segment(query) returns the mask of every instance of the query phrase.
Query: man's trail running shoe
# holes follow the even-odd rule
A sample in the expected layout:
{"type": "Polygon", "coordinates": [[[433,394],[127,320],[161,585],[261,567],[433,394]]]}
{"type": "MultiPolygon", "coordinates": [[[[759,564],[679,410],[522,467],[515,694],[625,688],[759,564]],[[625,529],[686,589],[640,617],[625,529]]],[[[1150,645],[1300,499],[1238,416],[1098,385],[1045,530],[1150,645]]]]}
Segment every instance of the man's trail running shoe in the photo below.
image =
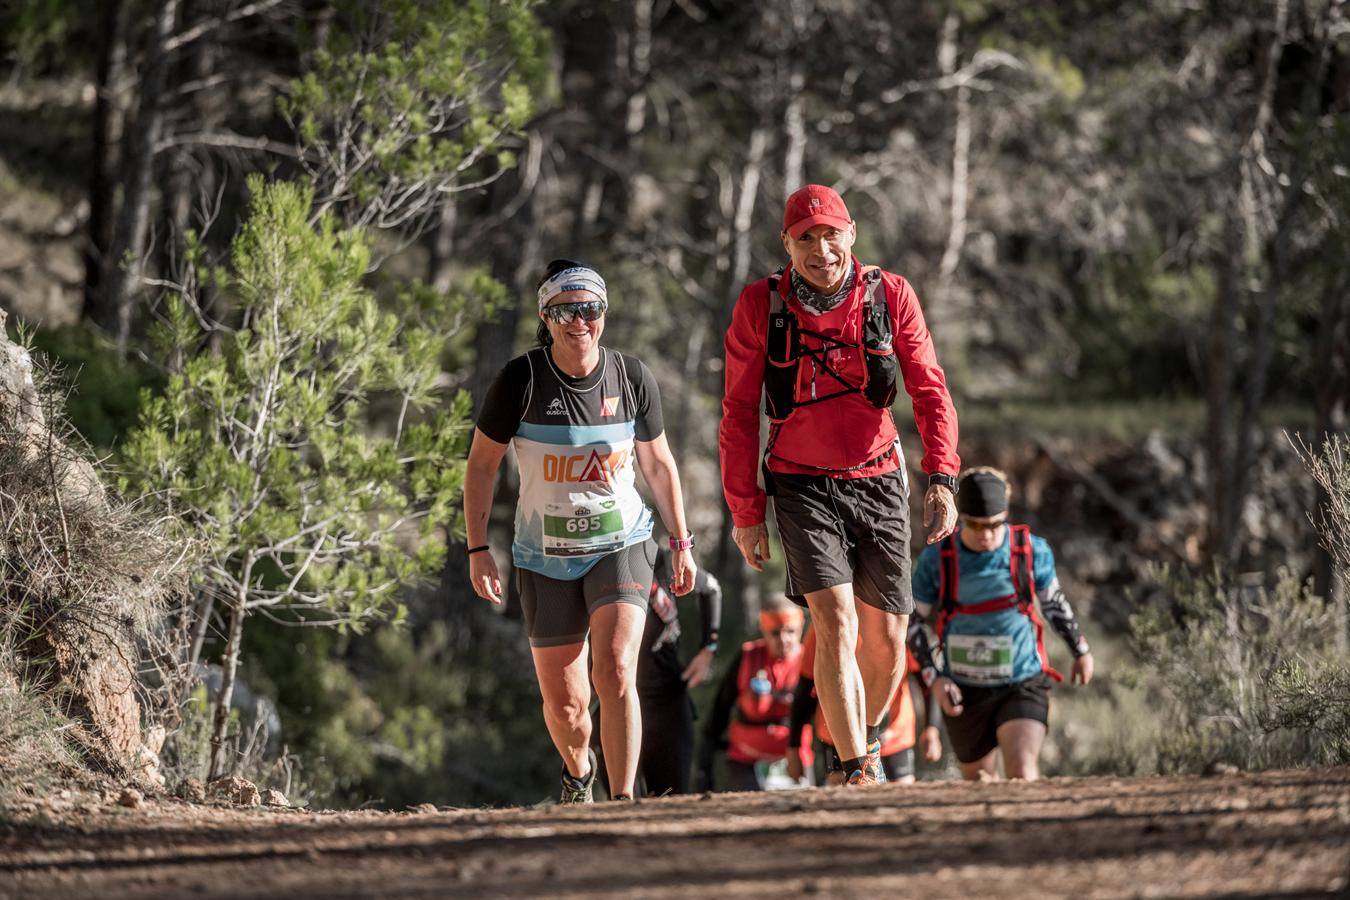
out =
{"type": "Polygon", "coordinates": [[[585,778],[579,779],[570,775],[565,765],[562,770],[561,781],[562,787],[559,801],[560,805],[593,803],[592,789],[597,769],[597,759],[593,750],[588,750],[588,759],[589,769],[585,778]]]}
{"type": "Polygon", "coordinates": [[[885,771],[881,759],[881,744],[879,740],[867,744],[867,752],[863,768],[873,778],[875,783],[885,783],[886,779],[885,771]]]}
{"type": "Polygon", "coordinates": [[[862,786],[876,785],[882,783],[868,772],[865,767],[860,769],[855,769],[848,777],[845,783],[851,786],[855,785],[862,786]]]}

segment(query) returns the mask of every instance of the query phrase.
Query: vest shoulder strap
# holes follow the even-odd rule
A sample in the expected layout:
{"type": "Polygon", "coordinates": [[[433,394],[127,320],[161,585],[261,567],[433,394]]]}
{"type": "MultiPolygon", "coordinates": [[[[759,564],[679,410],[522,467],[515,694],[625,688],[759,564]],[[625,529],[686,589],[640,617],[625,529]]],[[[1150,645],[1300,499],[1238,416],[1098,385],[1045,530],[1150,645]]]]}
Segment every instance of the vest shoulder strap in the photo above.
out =
{"type": "Polygon", "coordinates": [[[769,314],[781,313],[786,308],[780,292],[779,287],[781,280],[785,273],[786,269],[769,274],[768,279],[768,292],[769,314]]]}
{"type": "Polygon", "coordinates": [[[958,548],[959,532],[953,534],[939,546],[939,607],[950,614],[956,607],[959,594],[959,569],[958,548]]]}
{"type": "Polygon", "coordinates": [[[1010,555],[1011,573],[1014,590],[1018,603],[1023,609],[1034,606],[1036,596],[1034,578],[1034,559],[1029,526],[1022,524],[1010,526],[1010,555]]]}

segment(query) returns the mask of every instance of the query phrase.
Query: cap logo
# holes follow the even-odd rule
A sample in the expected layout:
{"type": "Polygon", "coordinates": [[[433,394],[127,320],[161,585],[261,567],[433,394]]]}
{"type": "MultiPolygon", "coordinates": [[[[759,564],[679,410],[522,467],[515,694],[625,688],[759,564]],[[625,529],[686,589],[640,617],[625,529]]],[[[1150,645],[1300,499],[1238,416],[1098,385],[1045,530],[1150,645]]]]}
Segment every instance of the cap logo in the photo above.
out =
{"type": "Polygon", "coordinates": [[[811,198],[809,202],[809,207],[816,208],[821,207],[822,203],[819,198],[811,198]]]}

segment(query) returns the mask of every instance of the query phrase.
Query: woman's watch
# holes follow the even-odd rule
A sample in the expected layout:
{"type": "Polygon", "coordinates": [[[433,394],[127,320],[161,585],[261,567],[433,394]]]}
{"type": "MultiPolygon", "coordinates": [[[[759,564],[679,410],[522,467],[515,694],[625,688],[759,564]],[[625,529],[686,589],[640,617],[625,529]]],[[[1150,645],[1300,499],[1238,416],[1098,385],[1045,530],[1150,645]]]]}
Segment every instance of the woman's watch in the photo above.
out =
{"type": "Polygon", "coordinates": [[[682,551],[694,548],[694,538],[692,532],[687,537],[681,538],[677,538],[672,535],[669,539],[669,546],[672,551],[682,551]]]}

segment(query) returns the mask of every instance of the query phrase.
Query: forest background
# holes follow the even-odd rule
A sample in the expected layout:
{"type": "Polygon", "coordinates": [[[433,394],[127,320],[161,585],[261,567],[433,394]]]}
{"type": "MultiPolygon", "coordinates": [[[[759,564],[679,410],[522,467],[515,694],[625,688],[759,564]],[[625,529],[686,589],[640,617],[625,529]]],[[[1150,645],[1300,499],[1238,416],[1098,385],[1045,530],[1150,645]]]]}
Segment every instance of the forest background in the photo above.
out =
{"type": "MultiPolygon", "coordinates": [[[[781,569],[753,578],[732,547],[716,469],[722,338],[739,287],[781,265],[781,201],[799,184],[822,181],[842,192],[859,226],[858,257],[908,276],[919,294],[960,415],[964,462],[1004,466],[1015,478],[1014,513],[1051,539],[1103,676],[1086,692],[1061,691],[1046,766],[1051,773],[1183,770],[1221,761],[1253,766],[1350,760],[1350,746],[1298,702],[1344,683],[1346,620],[1324,513],[1337,499],[1336,448],[1350,396],[1350,26],[1342,0],[1184,0],[1004,2],[629,0],[535,3],[524,0],[9,0],[0,14],[0,304],[52,368],[70,421],[125,493],[176,508],[188,530],[221,524],[192,503],[184,478],[230,478],[184,458],[208,450],[155,442],[157,422],[210,432],[186,415],[194,373],[247,395],[251,370],[228,347],[261,320],[243,284],[270,234],[284,234],[317,329],[326,297],[391,342],[361,373],[377,372],[332,454],[355,453],[360,477],[391,469],[379,439],[416,441],[423,470],[397,500],[427,503],[355,558],[377,585],[351,571],[289,573],[282,562],[242,584],[299,584],[310,600],[248,606],[249,627],[204,584],[239,563],[240,546],[208,533],[206,561],[170,618],[183,633],[182,680],[165,712],[171,781],[213,767],[208,701],[239,662],[225,764],[316,804],[531,803],[554,789],[557,760],[545,737],[518,607],[495,613],[470,592],[455,497],[471,404],[534,333],[533,285],[551,257],[588,259],[613,287],[604,343],[643,358],[656,373],[702,563],[725,587],[724,648],[748,636],[759,594],[780,587],[781,569]],[[1332,466],[1315,480],[1289,437],[1332,466]]],[[[504,564],[514,497],[510,472],[498,490],[493,542],[504,564]]],[[[304,473],[270,469],[278,527],[304,473]]],[[[921,453],[903,397],[896,409],[912,479],[921,453]]]]}

